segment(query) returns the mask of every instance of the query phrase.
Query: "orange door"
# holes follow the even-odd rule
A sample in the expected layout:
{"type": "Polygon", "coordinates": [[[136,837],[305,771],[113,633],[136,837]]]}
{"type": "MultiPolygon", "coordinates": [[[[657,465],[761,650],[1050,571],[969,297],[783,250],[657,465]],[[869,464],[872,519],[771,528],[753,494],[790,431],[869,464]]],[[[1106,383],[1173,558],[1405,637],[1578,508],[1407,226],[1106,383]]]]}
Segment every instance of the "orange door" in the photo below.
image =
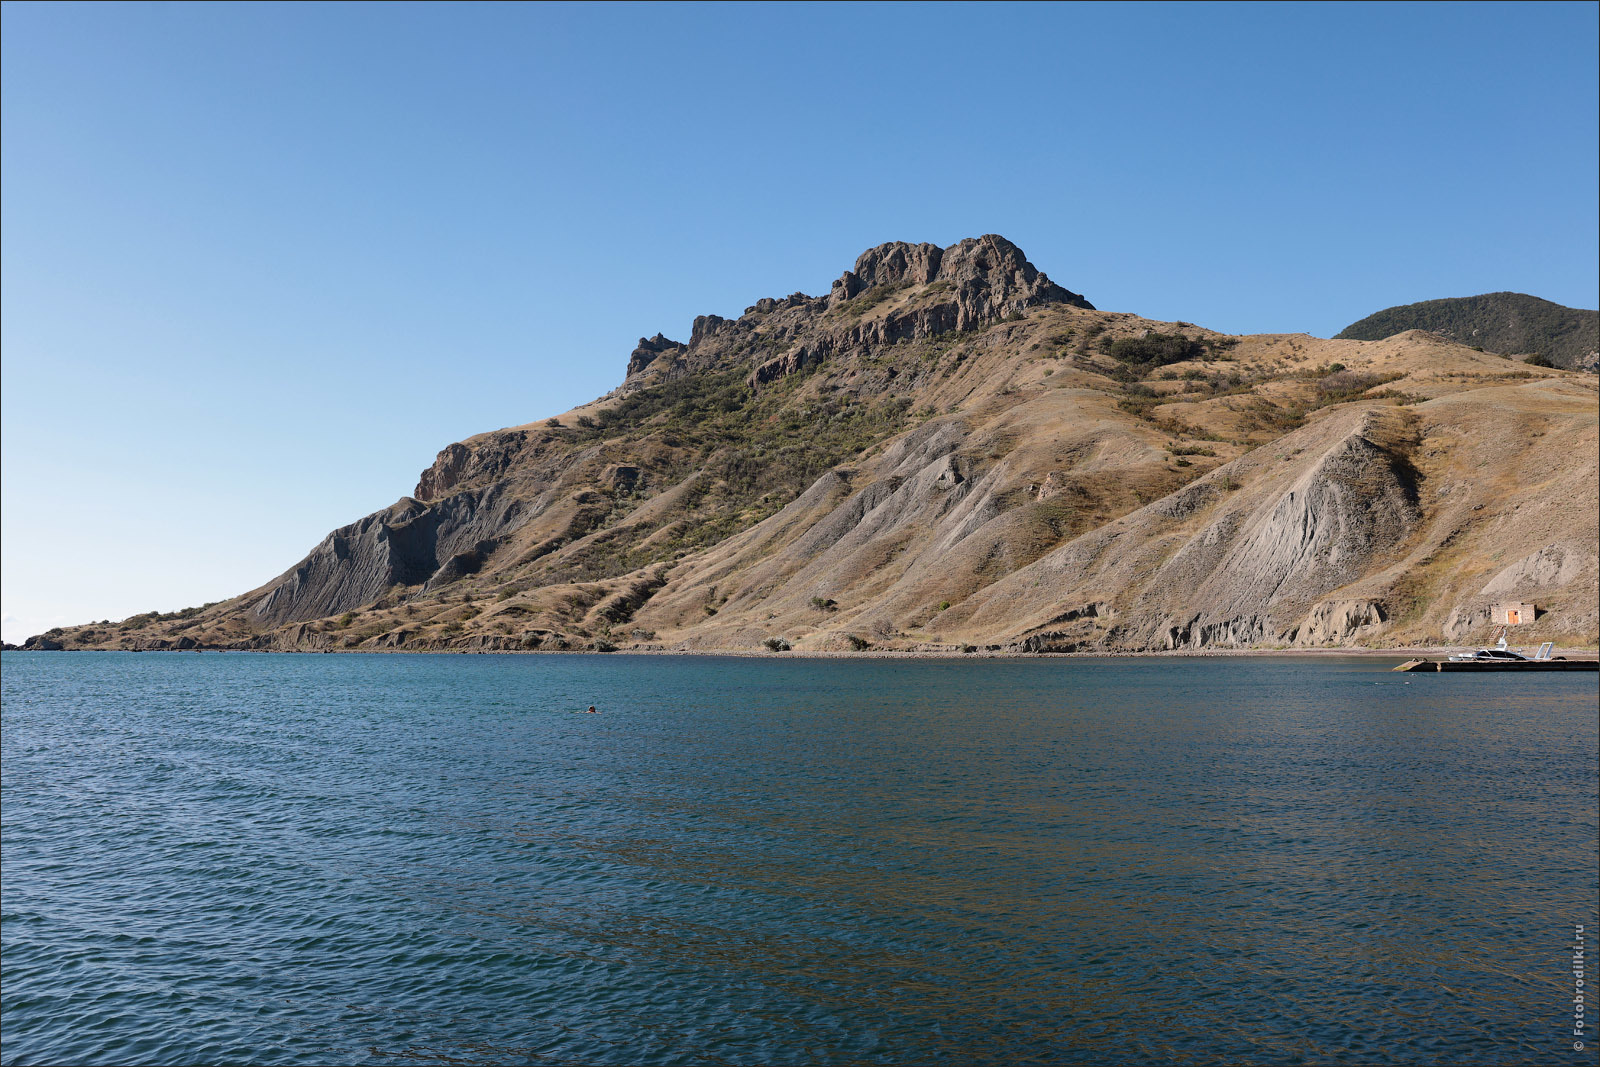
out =
{"type": "Polygon", "coordinates": [[[1520,615],[1518,611],[1514,610],[1510,610],[1508,613],[1508,624],[1520,624],[1520,615]]]}

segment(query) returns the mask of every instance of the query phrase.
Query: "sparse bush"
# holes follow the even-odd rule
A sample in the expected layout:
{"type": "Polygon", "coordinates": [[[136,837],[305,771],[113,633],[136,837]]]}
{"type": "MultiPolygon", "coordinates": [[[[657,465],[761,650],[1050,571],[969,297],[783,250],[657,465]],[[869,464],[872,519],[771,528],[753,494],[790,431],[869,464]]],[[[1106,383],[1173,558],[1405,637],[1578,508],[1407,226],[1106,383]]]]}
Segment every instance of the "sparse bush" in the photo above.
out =
{"type": "Polygon", "coordinates": [[[845,639],[852,651],[865,651],[871,647],[869,642],[862,638],[854,634],[846,634],[845,639]]]}
{"type": "Polygon", "coordinates": [[[782,652],[791,650],[791,645],[789,641],[780,637],[769,637],[763,642],[766,648],[772,652],[782,652]]]}
{"type": "Polygon", "coordinates": [[[827,611],[834,611],[837,607],[836,601],[830,598],[824,598],[819,596],[815,596],[810,599],[810,606],[816,610],[827,611]]]}
{"type": "Polygon", "coordinates": [[[1391,399],[1401,406],[1407,406],[1425,402],[1430,398],[1423,395],[1410,393],[1391,389],[1384,389],[1369,394],[1365,399],[1391,399]]]}
{"type": "Polygon", "coordinates": [[[1239,413],[1238,427],[1242,434],[1248,434],[1264,429],[1275,434],[1281,434],[1304,426],[1306,412],[1296,405],[1285,409],[1265,400],[1259,400],[1239,413]]]}
{"type": "Polygon", "coordinates": [[[1530,366],[1546,368],[1554,368],[1555,364],[1547,357],[1542,354],[1537,353],[1528,356],[1524,363],[1530,366]]]}
{"type": "Polygon", "coordinates": [[[594,418],[588,415],[579,415],[575,420],[578,427],[585,429],[593,429],[598,426],[594,418]]]}
{"type": "Polygon", "coordinates": [[[1150,410],[1165,402],[1165,398],[1161,396],[1148,386],[1136,382],[1126,386],[1126,395],[1118,400],[1118,408],[1140,418],[1148,418],[1150,410]]]}
{"type": "Polygon", "coordinates": [[[1123,338],[1115,341],[1105,348],[1108,354],[1121,362],[1153,367],[1202,358],[1207,352],[1206,346],[1196,340],[1177,334],[1162,334],[1153,331],[1137,338],[1123,338]]]}
{"type": "Polygon", "coordinates": [[[562,424],[558,418],[552,417],[547,419],[545,425],[551,428],[561,428],[562,424]]]}
{"type": "Polygon", "coordinates": [[[1097,324],[1087,327],[1083,335],[1078,338],[1074,353],[1079,356],[1087,356],[1090,351],[1091,342],[1101,335],[1106,327],[1102,325],[1097,324]]]}
{"type": "Polygon", "coordinates": [[[1317,383],[1319,406],[1325,406],[1356,398],[1379,386],[1404,377],[1400,374],[1379,375],[1340,369],[1331,373],[1317,383]]]}

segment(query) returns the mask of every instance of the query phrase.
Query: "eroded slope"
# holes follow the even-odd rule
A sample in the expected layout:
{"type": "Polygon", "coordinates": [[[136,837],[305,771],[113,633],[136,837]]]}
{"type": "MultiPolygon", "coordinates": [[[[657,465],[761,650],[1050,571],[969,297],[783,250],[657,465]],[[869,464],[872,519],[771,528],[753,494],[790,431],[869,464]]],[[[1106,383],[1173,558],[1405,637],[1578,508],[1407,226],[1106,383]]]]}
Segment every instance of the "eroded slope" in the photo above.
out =
{"type": "Polygon", "coordinates": [[[333,533],[279,579],[220,605],[52,632],[34,647],[364,649],[756,648],[789,642],[800,648],[1168,649],[1461,641],[1487,633],[1492,604],[1522,597],[1544,611],[1526,636],[1592,644],[1596,630],[1596,395],[1593,377],[1524,366],[1414,331],[1373,343],[1282,334],[1230,338],[1195,326],[1098,311],[1033,268],[1010,242],[989,236],[951,246],[893,244],[867,251],[826,296],[760,300],[736,320],[700,317],[683,344],[660,335],[640,341],[620,389],[574,412],[451,444],[421,476],[412,496],[333,533]]]}

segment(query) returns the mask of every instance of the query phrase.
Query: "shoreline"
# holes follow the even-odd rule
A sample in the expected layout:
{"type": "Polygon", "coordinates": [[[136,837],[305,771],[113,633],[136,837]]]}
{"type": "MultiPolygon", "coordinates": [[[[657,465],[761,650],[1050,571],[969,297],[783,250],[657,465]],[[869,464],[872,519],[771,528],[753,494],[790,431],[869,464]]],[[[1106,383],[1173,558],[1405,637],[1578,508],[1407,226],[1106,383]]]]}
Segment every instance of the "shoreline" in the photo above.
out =
{"type": "MultiPolygon", "coordinates": [[[[617,649],[608,653],[591,649],[287,649],[10,649],[6,652],[81,652],[183,654],[358,655],[484,655],[507,656],[575,655],[605,657],[634,656],[665,657],[722,657],[772,659],[881,659],[973,661],[1002,659],[1009,660],[1162,658],[1189,659],[1216,658],[1382,657],[1419,658],[1446,656],[1474,649],[1475,645],[1379,648],[1312,648],[1160,650],[1069,652],[1033,652],[982,650],[975,652],[885,649],[856,651],[792,650],[779,652],[745,649],[617,649]]],[[[1557,648],[1551,654],[1586,660],[1600,657],[1600,649],[1578,647],[1557,648]]]]}

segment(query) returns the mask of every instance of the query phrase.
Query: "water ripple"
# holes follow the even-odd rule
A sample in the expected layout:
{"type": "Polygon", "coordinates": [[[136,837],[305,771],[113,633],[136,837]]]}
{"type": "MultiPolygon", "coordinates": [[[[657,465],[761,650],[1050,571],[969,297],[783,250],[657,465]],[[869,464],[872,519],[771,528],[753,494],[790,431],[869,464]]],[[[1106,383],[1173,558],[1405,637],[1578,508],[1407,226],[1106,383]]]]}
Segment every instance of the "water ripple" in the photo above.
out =
{"type": "Polygon", "coordinates": [[[1597,745],[1593,676],[1442,676],[1409,686],[1369,660],[898,662],[609,657],[134,655],[5,655],[3,701],[0,1062],[37,1063],[731,1064],[758,1063],[1584,1063],[1561,1038],[1571,924],[1595,920],[1597,745]]]}

